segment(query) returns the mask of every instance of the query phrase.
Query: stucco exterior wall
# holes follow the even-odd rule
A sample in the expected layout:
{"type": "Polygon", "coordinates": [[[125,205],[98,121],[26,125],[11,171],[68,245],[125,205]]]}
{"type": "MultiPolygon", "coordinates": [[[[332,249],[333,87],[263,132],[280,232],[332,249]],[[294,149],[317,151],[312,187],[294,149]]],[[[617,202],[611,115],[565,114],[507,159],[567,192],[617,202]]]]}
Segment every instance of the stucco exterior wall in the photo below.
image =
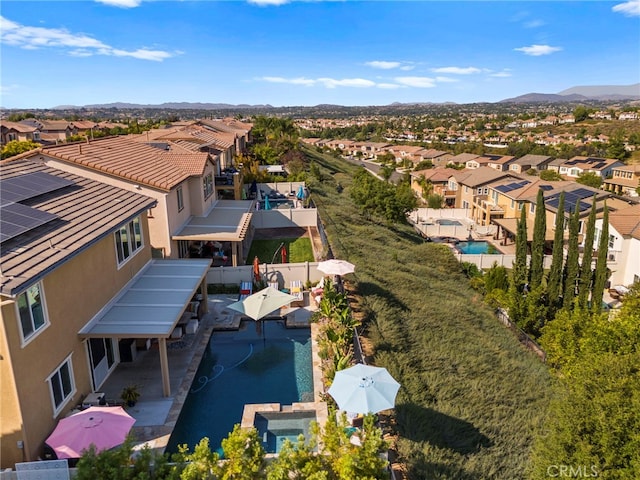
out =
{"type": "Polygon", "coordinates": [[[142,215],[143,247],[118,268],[114,235],[110,234],[85,251],[65,263],[43,278],[41,284],[46,314],[49,324],[26,343],[22,344],[17,307],[13,302],[2,306],[3,328],[1,374],[2,393],[0,430],[2,438],[0,449],[1,467],[10,467],[17,461],[31,461],[42,455],[44,441],[59,420],[78,404],[92,389],[88,353],[85,343],[76,333],[126,285],[151,258],[148,229],[146,225],[146,215],[142,215]],[[71,358],[75,391],[56,417],[47,379],[67,358],[71,358]],[[24,442],[23,450],[16,448],[18,439],[24,442]]]}

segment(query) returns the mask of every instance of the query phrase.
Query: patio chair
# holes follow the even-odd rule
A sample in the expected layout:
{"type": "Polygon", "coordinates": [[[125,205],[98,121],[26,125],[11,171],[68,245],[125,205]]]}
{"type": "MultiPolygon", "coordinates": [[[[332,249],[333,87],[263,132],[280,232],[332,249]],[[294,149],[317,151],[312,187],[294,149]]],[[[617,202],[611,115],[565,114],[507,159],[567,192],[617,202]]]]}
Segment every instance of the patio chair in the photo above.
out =
{"type": "Polygon", "coordinates": [[[253,293],[252,291],[253,289],[253,282],[249,281],[241,281],[239,301],[240,300],[241,301],[253,293]]]}
{"type": "Polygon", "coordinates": [[[302,306],[304,299],[303,288],[301,280],[292,280],[290,283],[290,294],[297,298],[291,302],[291,306],[302,306]]]}

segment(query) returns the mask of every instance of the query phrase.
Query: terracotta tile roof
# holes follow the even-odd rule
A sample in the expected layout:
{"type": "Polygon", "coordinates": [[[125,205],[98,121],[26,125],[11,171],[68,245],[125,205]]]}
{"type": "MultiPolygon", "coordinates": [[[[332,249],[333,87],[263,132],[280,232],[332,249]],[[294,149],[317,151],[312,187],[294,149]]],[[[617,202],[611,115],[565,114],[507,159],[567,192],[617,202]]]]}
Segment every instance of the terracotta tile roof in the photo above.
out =
{"type": "Polygon", "coordinates": [[[203,176],[209,154],[205,153],[190,153],[186,154],[180,153],[166,152],[163,156],[169,161],[179,167],[184,171],[188,173],[192,176],[203,176]]]}
{"type": "Polygon", "coordinates": [[[8,129],[12,129],[22,133],[31,133],[36,131],[37,127],[30,125],[25,124],[18,122],[3,121],[0,122],[0,126],[8,129]]]}
{"type": "Polygon", "coordinates": [[[537,165],[553,158],[549,156],[541,155],[528,154],[513,161],[514,164],[523,165],[537,165]]]}
{"type": "Polygon", "coordinates": [[[640,205],[633,205],[633,206],[615,211],[609,213],[609,222],[616,230],[618,232],[625,237],[631,237],[640,241],[640,205]]]}
{"type": "Polygon", "coordinates": [[[150,208],[155,204],[155,200],[146,196],[45,166],[39,162],[21,160],[6,160],[1,163],[0,176],[2,180],[35,172],[43,172],[73,181],[73,185],[20,202],[33,208],[57,215],[60,220],[54,220],[2,243],[0,258],[0,291],[2,295],[14,296],[30,285],[106,236],[111,234],[119,225],[150,208]]]}
{"type": "Polygon", "coordinates": [[[70,123],[70,125],[80,130],[88,130],[94,128],[95,128],[99,125],[95,122],[89,121],[74,121],[70,123]]]}
{"type": "Polygon", "coordinates": [[[447,154],[448,153],[444,151],[440,151],[436,149],[428,149],[418,153],[424,158],[436,158],[447,154]]]}
{"type": "Polygon", "coordinates": [[[454,175],[459,183],[469,187],[475,187],[489,183],[502,178],[509,177],[520,179],[520,177],[512,173],[508,172],[499,171],[490,167],[481,167],[479,168],[458,172],[460,176],[454,175]]]}
{"type": "Polygon", "coordinates": [[[479,157],[480,156],[476,154],[466,153],[463,153],[456,155],[451,158],[450,161],[456,163],[465,163],[470,160],[475,159],[479,157]]]}
{"type": "Polygon", "coordinates": [[[456,169],[448,168],[434,168],[411,172],[410,176],[412,177],[419,178],[420,176],[424,176],[425,180],[429,180],[432,182],[447,182],[450,177],[454,174],[458,172],[456,169]]]}
{"type": "Polygon", "coordinates": [[[189,153],[181,155],[194,157],[177,160],[177,154],[164,151],[148,145],[136,142],[126,137],[110,137],[89,142],[83,142],[46,147],[42,149],[42,153],[58,159],[72,163],[161,190],[168,191],[190,176],[194,175],[191,168],[187,171],[181,166],[190,162],[200,162],[203,169],[208,157],[207,153],[189,153]]]}
{"type": "MultiPolygon", "coordinates": [[[[35,125],[40,124],[41,126],[40,128],[43,130],[64,131],[69,127],[69,123],[65,120],[35,120],[35,125]]],[[[30,122],[29,120],[25,120],[24,123],[30,122]]]]}

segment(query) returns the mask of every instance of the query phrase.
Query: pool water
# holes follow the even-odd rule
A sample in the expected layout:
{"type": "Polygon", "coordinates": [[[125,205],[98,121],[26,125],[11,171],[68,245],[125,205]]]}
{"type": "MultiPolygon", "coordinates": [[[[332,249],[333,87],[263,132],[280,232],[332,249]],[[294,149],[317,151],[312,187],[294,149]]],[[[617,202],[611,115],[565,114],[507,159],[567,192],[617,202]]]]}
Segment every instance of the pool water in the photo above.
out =
{"type": "Polygon", "coordinates": [[[296,443],[299,435],[304,435],[306,439],[310,438],[310,426],[311,422],[316,420],[316,415],[315,411],[305,411],[301,412],[265,412],[257,413],[255,419],[254,424],[263,443],[263,447],[267,453],[279,453],[286,440],[296,443]]]}
{"type": "Polygon", "coordinates": [[[310,329],[286,329],[282,321],[269,320],[257,323],[252,320],[242,322],[239,331],[213,333],[194,378],[193,382],[166,448],[167,453],[177,452],[177,445],[188,444],[190,451],[204,437],[208,437],[212,450],[218,449],[222,440],[232,431],[235,424],[241,423],[244,404],[263,403],[279,403],[287,405],[296,402],[313,401],[313,390],[310,329]]]}
{"type": "Polygon", "coordinates": [[[485,241],[469,241],[467,242],[458,242],[456,245],[456,249],[460,252],[464,254],[498,254],[500,253],[494,246],[489,250],[490,246],[489,242],[485,241]]]}
{"type": "Polygon", "coordinates": [[[460,226],[463,224],[462,223],[456,220],[446,219],[440,219],[436,220],[437,225],[446,226],[460,226]]]}

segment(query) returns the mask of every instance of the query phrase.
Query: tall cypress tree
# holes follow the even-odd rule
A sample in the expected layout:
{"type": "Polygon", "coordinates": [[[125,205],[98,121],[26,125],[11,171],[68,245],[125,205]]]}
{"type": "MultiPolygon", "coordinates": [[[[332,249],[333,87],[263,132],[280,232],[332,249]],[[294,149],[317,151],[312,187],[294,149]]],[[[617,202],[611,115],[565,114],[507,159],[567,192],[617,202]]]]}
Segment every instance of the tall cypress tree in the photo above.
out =
{"type": "Polygon", "coordinates": [[[608,209],[605,203],[602,224],[602,229],[599,241],[597,260],[592,291],[591,296],[592,300],[591,311],[597,314],[601,312],[604,288],[607,278],[607,264],[609,237],[608,209]]]}
{"type": "Polygon", "coordinates": [[[527,238],[526,215],[525,206],[523,205],[521,211],[521,217],[517,224],[516,243],[516,250],[515,259],[512,267],[511,284],[511,303],[509,311],[509,315],[513,321],[519,324],[524,320],[525,312],[525,300],[523,296],[524,288],[527,282],[527,238]]]}
{"type": "Polygon", "coordinates": [[[520,219],[517,224],[516,244],[515,261],[513,267],[513,272],[516,289],[520,293],[522,293],[528,277],[527,270],[527,230],[525,205],[522,206],[520,219]]]}
{"type": "Polygon", "coordinates": [[[531,250],[530,275],[530,286],[532,290],[541,285],[544,271],[543,266],[546,229],[546,211],[544,201],[543,190],[539,189],[537,194],[535,218],[533,236],[531,250]]]}
{"type": "Polygon", "coordinates": [[[593,273],[592,265],[593,247],[595,231],[596,209],[596,197],[594,194],[591,210],[587,221],[584,244],[582,261],[580,271],[578,302],[581,309],[586,309],[591,287],[591,281],[593,273]]]}
{"type": "Polygon", "coordinates": [[[568,252],[565,266],[564,285],[563,308],[571,309],[575,296],[576,281],[579,279],[579,254],[578,250],[579,210],[577,206],[570,220],[569,229],[568,252]]]}
{"type": "Polygon", "coordinates": [[[565,218],[564,211],[564,204],[565,194],[563,190],[560,194],[558,207],[555,224],[555,231],[552,255],[552,264],[550,268],[549,276],[547,284],[547,289],[549,302],[549,306],[553,309],[558,303],[561,291],[563,261],[564,225],[565,218]]]}

